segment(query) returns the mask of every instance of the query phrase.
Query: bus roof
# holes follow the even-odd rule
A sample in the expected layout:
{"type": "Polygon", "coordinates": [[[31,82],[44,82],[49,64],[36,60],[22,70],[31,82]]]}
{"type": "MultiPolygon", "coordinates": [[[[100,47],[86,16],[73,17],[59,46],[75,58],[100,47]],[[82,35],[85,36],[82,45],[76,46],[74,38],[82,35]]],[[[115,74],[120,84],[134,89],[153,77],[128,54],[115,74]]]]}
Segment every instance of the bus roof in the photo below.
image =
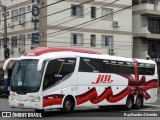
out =
{"type": "Polygon", "coordinates": [[[28,51],[23,54],[23,56],[39,56],[46,53],[55,52],[65,52],[63,51],[74,52],[84,53],[93,54],[101,54],[101,53],[94,51],[88,50],[84,50],[73,48],[59,48],[45,47],[40,47],[36,48],[32,50],[28,51]]]}

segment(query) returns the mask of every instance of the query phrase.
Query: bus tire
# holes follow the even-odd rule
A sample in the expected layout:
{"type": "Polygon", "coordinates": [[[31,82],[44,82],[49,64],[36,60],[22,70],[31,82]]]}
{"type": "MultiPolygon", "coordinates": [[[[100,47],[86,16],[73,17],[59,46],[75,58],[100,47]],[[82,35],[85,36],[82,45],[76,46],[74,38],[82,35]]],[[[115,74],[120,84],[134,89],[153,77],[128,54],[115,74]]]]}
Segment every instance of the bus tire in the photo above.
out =
{"type": "Polygon", "coordinates": [[[44,109],[35,109],[35,112],[38,113],[43,113],[44,111],[44,109]]]}
{"type": "Polygon", "coordinates": [[[61,112],[70,112],[74,110],[74,105],[72,99],[69,97],[68,97],[64,100],[63,107],[61,110],[60,108],[61,112]]]}
{"type": "Polygon", "coordinates": [[[143,107],[143,97],[140,95],[138,95],[136,99],[135,106],[136,109],[139,109],[143,107]]]}
{"type": "Polygon", "coordinates": [[[127,110],[131,110],[133,108],[134,102],[134,98],[130,95],[129,95],[126,101],[126,103],[125,107],[127,110]]]}

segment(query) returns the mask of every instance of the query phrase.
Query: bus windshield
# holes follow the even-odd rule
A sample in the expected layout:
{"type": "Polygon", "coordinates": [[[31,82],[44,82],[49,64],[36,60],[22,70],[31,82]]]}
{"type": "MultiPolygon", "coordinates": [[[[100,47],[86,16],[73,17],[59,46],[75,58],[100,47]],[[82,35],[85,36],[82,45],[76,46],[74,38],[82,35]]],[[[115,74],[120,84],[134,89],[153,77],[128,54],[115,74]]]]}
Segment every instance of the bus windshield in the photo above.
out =
{"type": "Polygon", "coordinates": [[[13,70],[12,78],[11,83],[11,91],[16,92],[18,93],[16,94],[24,94],[29,93],[38,92],[40,87],[43,71],[37,71],[37,68],[38,60],[21,60],[17,62],[13,70]]]}

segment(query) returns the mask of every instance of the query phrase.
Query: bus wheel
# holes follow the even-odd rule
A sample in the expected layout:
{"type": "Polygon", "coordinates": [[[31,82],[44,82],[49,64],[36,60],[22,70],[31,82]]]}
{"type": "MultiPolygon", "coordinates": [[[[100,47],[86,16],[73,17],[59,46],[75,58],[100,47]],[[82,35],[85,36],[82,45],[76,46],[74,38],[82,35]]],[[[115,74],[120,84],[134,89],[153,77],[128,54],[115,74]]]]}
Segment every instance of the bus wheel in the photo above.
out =
{"type": "Polygon", "coordinates": [[[44,109],[35,109],[35,112],[38,113],[43,113],[44,111],[44,109]]]}
{"type": "Polygon", "coordinates": [[[63,104],[63,108],[60,110],[63,112],[70,112],[74,110],[74,106],[72,101],[69,97],[65,99],[63,104]]]}
{"type": "Polygon", "coordinates": [[[138,96],[135,103],[135,108],[137,109],[141,109],[139,108],[143,107],[143,97],[142,96],[138,96]]]}
{"type": "Polygon", "coordinates": [[[134,102],[134,100],[132,96],[128,96],[127,100],[126,101],[126,105],[125,106],[127,110],[131,110],[133,106],[134,102]]]}

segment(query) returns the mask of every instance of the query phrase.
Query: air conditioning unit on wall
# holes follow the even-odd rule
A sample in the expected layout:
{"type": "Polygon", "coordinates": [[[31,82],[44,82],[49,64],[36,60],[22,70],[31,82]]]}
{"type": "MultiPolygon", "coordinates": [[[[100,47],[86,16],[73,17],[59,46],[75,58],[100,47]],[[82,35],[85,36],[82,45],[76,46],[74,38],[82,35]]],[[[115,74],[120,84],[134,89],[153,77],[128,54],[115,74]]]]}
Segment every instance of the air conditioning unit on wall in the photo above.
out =
{"type": "Polygon", "coordinates": [[[12,29],[14,26],[15,26],[13,22],[12,22],[10,26],[11,26],[12,29]]]}
{"type": "Polygon", "coordinates": [[[24,53],[25,52],[25,48],[19,48],[19,53],[24,53]]]}
{"type": "Polygon", "coordinates": [[[31,34],[27,34],[27,39],[31,39],[31,34]]]}
{"type": "Polygon", "coordinates": [[[19,25],[25,25],[25,20],[19,20],[19,25]]]}
{"type": "Polygon", "coordinates": [[[113,21],[113,27],[120,27],[119,22],[117,21],[113,21]]]}
{"type": "Polygon", "coordinates": [[[109,54],[115,54],[115,52],[114,48],[109,48],[109,54]]]}

